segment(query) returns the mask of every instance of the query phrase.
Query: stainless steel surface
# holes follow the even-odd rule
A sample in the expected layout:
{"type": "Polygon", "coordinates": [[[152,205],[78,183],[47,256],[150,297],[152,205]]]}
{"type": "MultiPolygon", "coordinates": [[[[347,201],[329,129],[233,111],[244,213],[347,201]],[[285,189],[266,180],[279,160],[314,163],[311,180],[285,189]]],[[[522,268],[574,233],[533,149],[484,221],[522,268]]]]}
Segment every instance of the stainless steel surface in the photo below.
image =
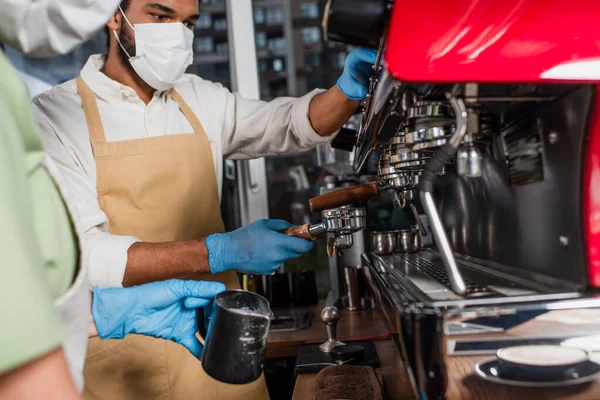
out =
{"type": "Polygon", "coordinates": [[[420,239],[419,230],[414,227],[413,228],[400,230],[396,232],[397,237],[396,244],[396,251],[402,253],[413,253],[419,250],[420,246],[420,239]]]}
{"type": "Polygon", "coordinates": [[[467,306],[476,309],[499,305],[513,305],[525,303],[581,298],[582,293],[540,285],[534,282],[516,279],[510,274],[492,274],[489,270],[474,268],[461,261],[461,270],[468,281],[469,289],[464,297],[452,292],[439,252],[423,249],[417,253],[382,256],[371,253],[363,255],[363,265],[370,270],[370,281],[378,284],[377,290],[385,289],[387,297],[396,299],[398,306],[404,308],[409,303],[419,304],[430,307],[443,309],[447,315],[459,315],[467,306]]]}
{"type": "Polygon", "coordinates": [[[398,151],[390,154],[389,160],[392,165],[397,168],[417,167],[421,167],[426,164],[427,160],[432,156],[425,153],[402,150],[398,151]]]}
{"type": "Polygon", "coordinates": [[[350,233],[364,229],[366,225],[366,210],[363,208],[339,208],[341,209],[326,210],[322,212],[322,222],[327,232],[337,232],[350,233]]]}
{"type": "Polygon", "coordinates": [[[320,223],[311,225],[308,230],[310,235],[314,238],[324,233],[331,233],[334,235],[329,237],[327,249],[329,257],[333,257],[336,254],[341,255],[343,251],[353,246],[353,234],[362,230],[366,225],[366,210],[363,208],[340,208],[332,210],[326,210],[322,212],[322,222],[320,223]]]}
{"type": "Polygon", "coordinates": [[[398,246],[397,239],[398,241],[398,234],[394,231],[376,231],[371,233],[371,250],[377,254],[384,255],[391,254],[395,252],[398,246]]]}
{"type": "Polygon", "coordinates": [[[347,310],[352,311],[358,310],[363,308],[364,290],[364,283],[362,277],[362,268],[355,266],[353,267],[343,267],[344,296],[345,302],[344,306],[347,310]]]}
{"type": "Polygon", "coordinates": [[[439,117],[454,118],[454,112],[452,108],[448,103],[440,102],[418,102],[413,106],[408,109],[407,116],[408,119],[415,118],[422,118],[439,117]]]}
{"type": "Polygon", "coordinates": [[[454,133],[450,139],[450,143],[453,147],[457,149],[462,141],[467,129],[467,124],[468,114],[463,100],[455,97],[447,93],[446,96],[452,107],[456,116],[456,129],[454,133]]]}
{"type": "Polygon", "coordinates": [[[339,177],[348,176],[353,174],[354,151],[350,152],[334,149],[328,144],[322,144],[315,148],[317,165],[329,173],[339,177]]]}
{"type": "Polygon", "coordinates": [[[321,319],[326,325],[328,336],[328,340],[319,346],[320,351],[328,353],[336,346],[344,345],[345,344],[336,340],[336,334],[337,324],[340,318],[339,311],[337,307],[325,307],[321,313],[321,319]]]}
{"type": "Polygon", "coordinates": [[[482,173],[483,155],[481,151],[471,143],[467,144],[463,144],[459,147],[456,158],[457,158],[457,171],[459,175],[469,178],[481,177],[482,173]]]}
{"type": "MultiPolygon", "coordinates": [[[[584,148],[587,142],[586,128],[589,122],[589,106],[593,98],[594,88],[582,86],[552,103],[544,103],[544,107],[529,113],[502,131],[483,158],[481,179],[464,179],[452,170],[438,180],[439,196],[435,199],[453,251],[467,257],[477,264],[492,263],[490,268],[500,270],[510,267],[510,273],[521,278],[540,282],[549,277],[558,282],[568,283],[584,290],[587,284],[587,266],[583,236],[582,183],[584,148]],[[507,166],[505,144],[510,136],[521,135],[525,138],[520,147],[525,149],[532,137],[540,136],[543,150],[543,179],[531,183],[514,186],[510,185],[511,166],[507,166]],[[554,145],[550,144],[552,131],[560,134],[560,141],[554,145]],[[523,135],[525,129],[531,129],[532,135],[523,135]],[[560,237],[568,238],[568,246],[564,246],[565,240],[560,237]]],[[[510,141],[518,148],[520,142],[510,141]]]]}
{"type": "Polygon", "coordinates": [[[444,227],[438,213],[435,202],[431,192],[421,192],[421,200],[426,213],[430,221],[435,241],[442,254],[442,258],[449,275],[452,289],[458,294],[462,295],[466,293],[466,286],[460,272],[457,267],[452,248],[444,230],[444,227]]]}
{"type": "MultiPolygon", "coordinates": [[[[490,317],[494,320],[507,317],[525,324],[532,317],[548,311],[600,308],[600,297],[589,294],[585,298],[581,293],[558,290],[552,287],[534,289],[526,284],[539,285],[534,281],[522,283],[515,282],[511,274],[505,274],[502,278],[466,267],[461,259],[461,268],[467,279],[493,288],[505,287],[513,291],[514,295],[505,296],[492,290],[495,295],[482,297],[460,297],[423,271],[417,264],[424,261],[442,266],[439,256],[435,251],[423,250],[418,253],[409,255],[397,254],[390,256],[380,256],[373,254],[366,254],[363,259],[367,267],[369,285],[378,301],[378,308],[387,327],[396,333],[398,350],[402,354],[408,374],[412,377],[415,388],[423,392],[437,386],[442,396],[430,396],[441,399],[445,390],[445,380],[440,378],[447,364],[444,327],[447,323],[482,317],[490,317]]],[[[529,329],[518,326],[510,335],[532,336],[529,329]]],[[[594,325],[588,328],[568,324],[570,331],[577,330],[598,332],[594,325]]],[[[553,336],[557,333],[549,332],[541,335],[553,336]]],[[[539,327],[536,334],[540,335],[539,327]]]]}
{"type": "Polygon", "coordinates": [[[324,225],[325,224],[314,224],[309,227],[309,234],[313,237],[315,237],[328,231],[326,229],[324,225]]]}
{"type": "Polygon", "coordinates": [[[410,147],[414,150],[418,150],[431,149],[443,146],[454,133],[455,126],[451,125],[452,126],[436,126],[424,128],[408,132],[406,135],[406,145],[410,147]]]}
{"type": "Polygon", "coordinates": [[[352,247],[353,243],[353,239],[352,234],[340,234],[332,237],[328,240],[328,246],[327,250],[329,257],[333,257],[335,255],[341,256],[345,250],[352,247]]]}
{"type": "MultiPolygon", "coordinates": [[[[373,88],[370,88],[369,94],[366,100],[363,115],[363,121],[359,129],[356,148],[356,155],[354,163],[354,171],[359,174],[364,167],[369,156],[377,144],[379,135],[388,121],[397,115],[397,110],[398,106],[397,102],[388,100],[394,99],[402,87],[401,83],[396,81],[384,70],[382,75],[380,84],[373,88]],[[374,106],[370,106],[371,102],[374,106]]],[[[383,49],[385,45],[385,39],[382,39],[380,47],[379,55],[383,54],[383,49]]],[[[397,128],[397,124],[392,123],[393,129],[397,128]]]]}
{"type": "Polygon", "coordinates": [[[413,214],[418,225],[420,235],[425,236],[427,236],[427,228],[421,218],[415,205],[411,201],[410,205],[411,211],[413,214]]]}
{"type": "MultiPolygon", "coordinates": [[[[433,234],[437,245],[440,250],[449,278],[452,289],[459,295],[464,295],[466,291],[465,283],[456,265],[451,245],[445,232],[444,227],[438,213],[436,205],[432,193],[427,191],[421,191],[421,200],[432,227],[433,234]]],[[[458,149],[467,129],[467,122],[468,114],[463,100],[457,98],[447,93],[446,96],[452,107],[456,116],[456,129],[454,135],[450,138],[449,143],[454,149],[458,149]]]]}

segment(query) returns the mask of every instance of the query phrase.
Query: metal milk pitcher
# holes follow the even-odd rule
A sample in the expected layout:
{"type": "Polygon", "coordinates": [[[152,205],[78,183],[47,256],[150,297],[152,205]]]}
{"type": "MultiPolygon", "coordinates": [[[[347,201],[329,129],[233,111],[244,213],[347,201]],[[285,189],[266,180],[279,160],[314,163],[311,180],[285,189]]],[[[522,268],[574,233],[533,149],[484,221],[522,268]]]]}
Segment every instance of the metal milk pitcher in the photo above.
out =
{"type": "Polygon", "coordinates": [[[232,384],[247,384],[255,381],[261,376],[264,367],[266,347],[270,323],[273,315],[268,302],[265,298],[254,293],[240,290],[229,290],[216,295],[213,304],[213,312],[206,330],[204,320],[204,308],[197,309],[197,326],[200,336],[206,339],[202,356],[203,368],[208,375],[221,382],[232,384]]]}

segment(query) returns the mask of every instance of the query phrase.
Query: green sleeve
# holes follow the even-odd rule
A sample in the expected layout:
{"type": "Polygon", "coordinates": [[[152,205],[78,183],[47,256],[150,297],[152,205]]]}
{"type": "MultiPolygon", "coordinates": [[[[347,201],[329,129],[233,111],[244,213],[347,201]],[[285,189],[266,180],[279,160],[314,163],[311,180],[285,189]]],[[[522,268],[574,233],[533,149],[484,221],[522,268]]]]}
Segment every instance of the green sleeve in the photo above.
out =
{"type": "Polygon", "coordinates": [[[0,51],[0,319],[0,374],[33,360],[58,347],[63,341],[63,328],[54,305],[54,298],[47,282],[45,268],[32,215],[32,195],[27,175],[41,162],[41,151],[28,152],[41,147],[30,111],[28,97],[14,70],[0,51]]]}

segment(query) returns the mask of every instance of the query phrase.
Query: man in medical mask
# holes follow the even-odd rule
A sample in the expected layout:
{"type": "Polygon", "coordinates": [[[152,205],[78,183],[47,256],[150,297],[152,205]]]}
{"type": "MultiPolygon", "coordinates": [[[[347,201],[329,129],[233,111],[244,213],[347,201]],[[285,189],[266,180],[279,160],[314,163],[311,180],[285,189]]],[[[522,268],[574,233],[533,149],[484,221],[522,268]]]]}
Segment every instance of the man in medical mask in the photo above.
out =
{"type": "MultiPolygon", "coordinates": [[[[271,274],[283,262],[311,249],[309,242],[279,233],[291,225],[281,221],[260,221],[225,234],[220,214],[220,199],[223,158],[242,159],[301,152],[328,141],[355,111],[366,94],[376,52],[359,49],[349,55],[344,72],[336,85],[328,90],[317,90],[299,98],[280,98],[270,102],[247,100],[219,85],[184,73],[193,60],[193,29],[199,13],[198,0],[124,0],[108,23],[110,44],[108,56],[92,55],[78,77],[34,99],[34,110],[47,150],[57,162],[70,188],[69,198],[79,211],[89,252],[91,282],[103,286],[126,286],[174,278],[188,277],[221,281],[231,288],[239,288],[237,272],[271,274]]],[[[97,399],[155,399],[165,397],[173,399],[268,399],[264,378],[248,385],[227,385],[218,383],[204,373],[201,364],[182,347],[165,340],[130,336],[123,341],[92,340],[89,345],[85,371],[87,397],[97,399]]]]}
{"type": "MultiPolygon", "coordinates": [[[[226,287],[222,283],[176,280],[151,283],[130,288],[95,288],[92,303],[88,275],[87,253],[79,245],[83,238],[76,211],[68,208],[60,196],[70,190],[58,174],[56,162],[44,155],[36,124],[32,118],[27,91],[2,51],[0,52],[0,187],[0,314],[2,321],[0,332],[0,399],[77,399],[83,388],[83,365],[89,335],[105,338],[122,338],[128,334],[142,334],[170,340],[186,348],[189,354],[200,359],[202,346],[195,336],[196,326],[195,310],[206,305],[226,287]]],[[[103,0],[102,4],[78,1],[30,0],[10,1],[0,0],[0,40],[33,55],[66,52],[100,28],[117,5],[115,0],[103,0]],[[81,19],[87,23],[76,32],[81,19]],[[34,33],[38,27],[44,34],[34,33]]]]}

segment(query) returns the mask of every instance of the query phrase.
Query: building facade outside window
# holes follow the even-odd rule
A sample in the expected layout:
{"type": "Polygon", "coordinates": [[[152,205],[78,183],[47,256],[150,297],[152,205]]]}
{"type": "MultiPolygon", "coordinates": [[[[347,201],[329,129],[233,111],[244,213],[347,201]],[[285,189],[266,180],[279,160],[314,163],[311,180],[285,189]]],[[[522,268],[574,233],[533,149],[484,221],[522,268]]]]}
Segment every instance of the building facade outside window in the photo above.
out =
{"type": "Polygon", "coordinates": [[[321,29],[318,27],[305,27],[307,28],[302,28],[302,40],[305,46],[310,46],[321,42],[321,29]]]}
{"type": "Polygon", "coordinates": [[[310,18],[314,19],[319,17],[319,9],[317,4],[313,2],[311,3],[303,3],[299,5],[300,13],[301,17],[306,18],[310,18]]]}

